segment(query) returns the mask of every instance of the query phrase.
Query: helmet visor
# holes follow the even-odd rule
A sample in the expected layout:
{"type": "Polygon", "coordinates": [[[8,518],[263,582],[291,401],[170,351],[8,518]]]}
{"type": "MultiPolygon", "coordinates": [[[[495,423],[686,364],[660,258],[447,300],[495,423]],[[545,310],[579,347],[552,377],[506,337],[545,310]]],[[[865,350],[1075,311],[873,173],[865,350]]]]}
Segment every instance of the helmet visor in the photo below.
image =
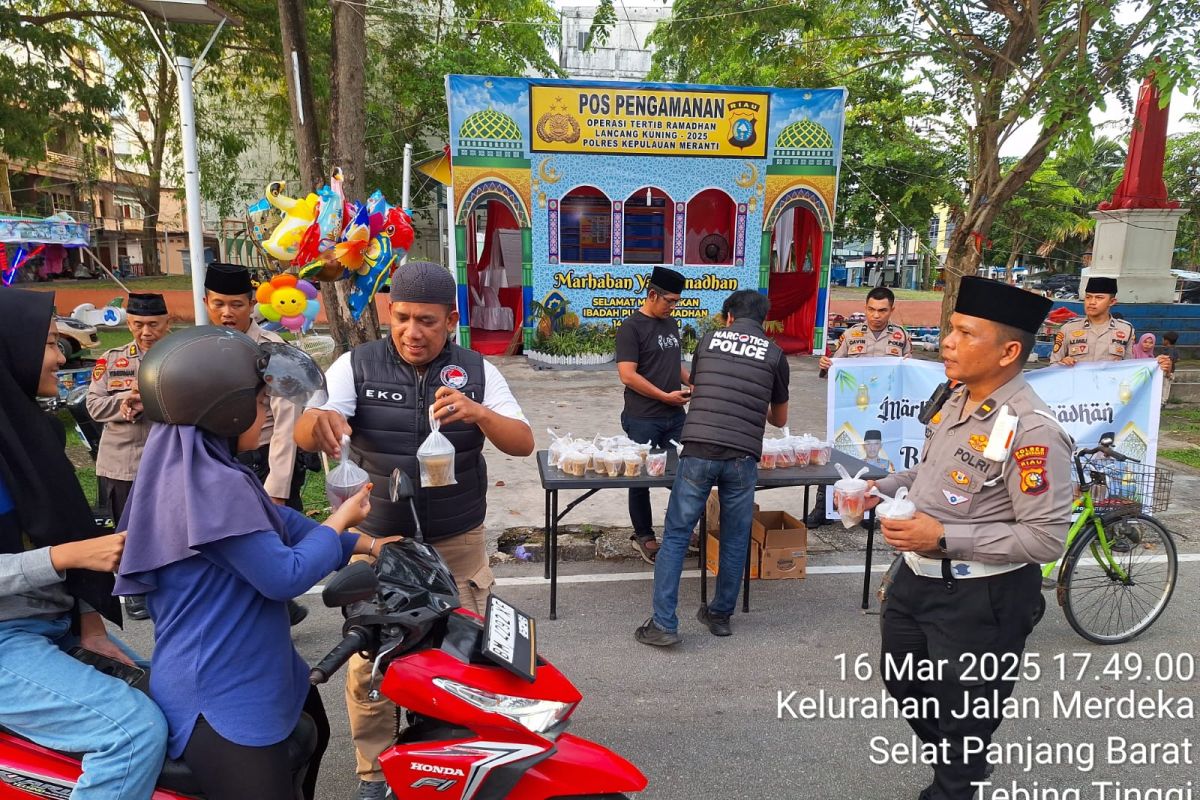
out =
{"type": "Polygon", "coordinates": [[[321,405],[328,400],[325,376],[318,365],[308,354],[296,347],[276,342],[265,342],[260,345],[259,371],[268,395],[290,399],[299,405],[321,405]]]}

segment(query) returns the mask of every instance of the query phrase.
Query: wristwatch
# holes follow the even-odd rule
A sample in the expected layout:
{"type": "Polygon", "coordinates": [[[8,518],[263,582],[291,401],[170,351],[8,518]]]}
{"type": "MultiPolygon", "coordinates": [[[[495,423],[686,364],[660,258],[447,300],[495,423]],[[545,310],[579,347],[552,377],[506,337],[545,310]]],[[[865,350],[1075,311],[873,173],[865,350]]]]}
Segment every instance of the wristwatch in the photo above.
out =
{"type": "Polygon", "coordinates": [[[943,554],[947,554],[947,543],[944,534],[937,539],[937,545],[940,550],[943,554]]]}

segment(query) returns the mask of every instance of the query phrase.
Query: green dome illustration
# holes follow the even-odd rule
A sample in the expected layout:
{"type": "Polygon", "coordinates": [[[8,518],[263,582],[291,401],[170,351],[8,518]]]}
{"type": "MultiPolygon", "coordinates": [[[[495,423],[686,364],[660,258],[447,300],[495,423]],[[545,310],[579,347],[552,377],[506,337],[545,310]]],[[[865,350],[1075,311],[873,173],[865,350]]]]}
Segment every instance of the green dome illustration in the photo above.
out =
{"type": "Polygon", "coordinates": [[[833,141],[831,136],[825,128],[808,119],[805,119],[784,127],[775,144],[776,149],[833,149],[833,141]]]}
{"type": "Polygon", "coordinates": [[[519,128],[513,119],[489,107],[489,108],[472,114],[465,119],[459,131],[460,138],[467,139],[521,140],[522,136],[519,128]]]}

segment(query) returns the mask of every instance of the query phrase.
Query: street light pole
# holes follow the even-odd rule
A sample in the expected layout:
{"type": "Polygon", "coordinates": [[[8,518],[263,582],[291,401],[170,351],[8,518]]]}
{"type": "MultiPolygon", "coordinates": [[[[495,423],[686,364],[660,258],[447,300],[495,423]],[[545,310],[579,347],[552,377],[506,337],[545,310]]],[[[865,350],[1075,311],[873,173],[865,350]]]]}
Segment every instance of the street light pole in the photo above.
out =
{"type": "Polygon", "coordinates": [[[190,58],[176,56],[175,63],[180,95],[180,122],[184,168],[188,239],[195,324],[203,324],[208,320],[204,302],[204,282],[206,267],[204,256],[203,231],[196,136],[193,87],[192,83],[193,63],[190,58]]]}

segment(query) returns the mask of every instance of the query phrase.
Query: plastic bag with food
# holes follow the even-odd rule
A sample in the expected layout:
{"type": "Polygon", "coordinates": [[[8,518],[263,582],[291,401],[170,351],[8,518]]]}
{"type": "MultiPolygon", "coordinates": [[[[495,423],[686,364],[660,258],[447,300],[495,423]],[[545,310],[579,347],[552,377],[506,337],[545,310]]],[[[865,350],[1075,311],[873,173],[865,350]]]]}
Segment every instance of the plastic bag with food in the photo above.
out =
{"type": "Polygon", "coordinates": [[[838,473],[843,477],[833,484],[833,491],[834,503],[844,528],[849,529],[861,523],[865,515],[865,501],[868,483],[860,477],[868,471],[870,467],[864,466],[852,478],[840,463],[835,465],[838,473]]]}
{"type": "Polygon", "coordinates": [[[908,489],[900,486],[894,498],[880,493],[876,487],[868,493],[880,497],[883,501],[876,508],[876,513],[881,519],[900,520],[910,520],[915,517],[916,509],[915,504],[907,499],[908,489]]]}
{"type": "Polygon", "coordinates": [[[440,422],[430,413],[431,431],[417,451],[420,470],[422,488],[433,488],[457,484],[455,465],[455,448],[447,437],[440,433],[440,422]]]}
{"type": "Polygon", "coordinates": [[[369,480],[369,474],[350,459],[350,436],[343,436],[341,444],[341,456],[339,464],[326,475],[326,494],[333,510],[358,493],[369,480]]]}

